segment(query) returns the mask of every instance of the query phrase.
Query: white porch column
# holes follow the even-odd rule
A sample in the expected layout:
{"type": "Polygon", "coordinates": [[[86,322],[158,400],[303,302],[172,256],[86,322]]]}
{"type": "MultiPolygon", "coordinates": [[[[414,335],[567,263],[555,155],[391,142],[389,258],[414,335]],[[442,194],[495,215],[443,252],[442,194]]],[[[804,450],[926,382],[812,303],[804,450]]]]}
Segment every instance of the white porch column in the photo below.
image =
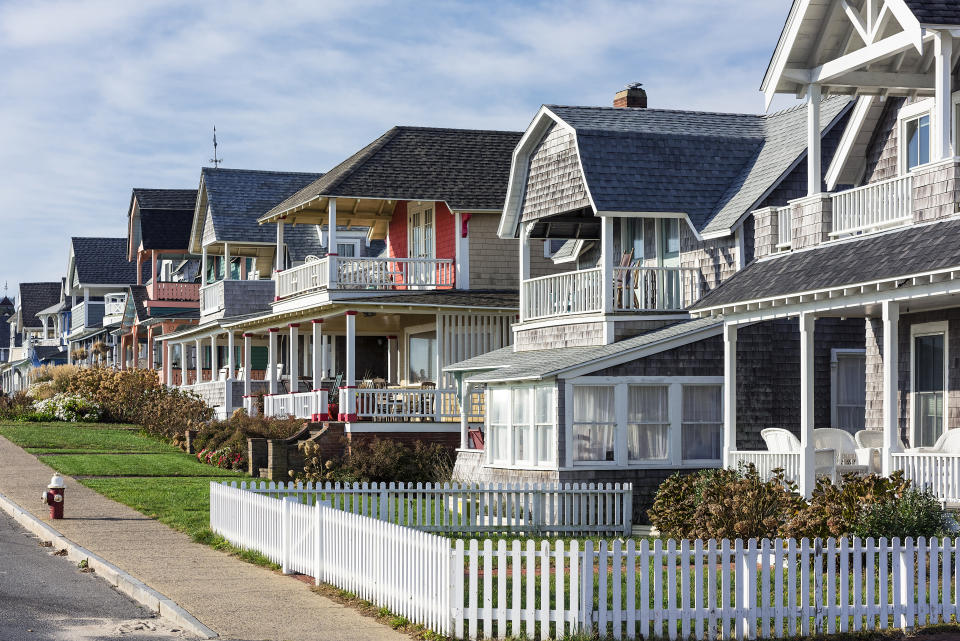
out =
{"type": "Polygon", "coordinates": [[[737,360],[737,325],[728,322],[724,327],[723,335],[724,339],[724,367],[723,410],[724,428],[723,461],[724,468],[734,467],[735,462],[731,454],[736,450],[736,430],[737,408],[736,398],[737,382],[736,374],[737,360]]]}
{"type": "Polygon", "coordinates": [[[529,302],[527,300],[524,283],[525,281],[530,279],[530,252],[528,232],[527,224],[521,223],[519,233],[520,248],[519,263],[519,276],[520,284],[519,303],[520,307],[521,321],[530,316],[529,302]]]}
{"type": "Polygon", "coordinates": [[[267,379],[269,383],[269,394],[273,395],[277,394],[278,388],[277,363],[277,334],[280,328],[270,328],[268,331],[268,364],[267,379]]]}
{"type": "Polygon", "coordinates": [[[235,340],[234,333],[232,330],[227,332],[227,365],[228,369],[227,374],[227,380],[230,381],[234,380],[236,372],[235,340]]]}
{"type": "Polygon", "coordinates": [[[815,318],[811,313],[801,313],[799,321],[800,333],[800,368],[801,390],[800,424],[801,458],[799,491],[806,498],[811,498],[815,483],[815,452],[813,436],[814,424],[814,345],[815,318]]]}
{"type": "Polygon", "coordinates": [[[952,36],[949,31],[934,31],[935,83],[934,120],[937,134],[933,142],[932,159],[945,160],[953,156],[952,146],[952,90],[951,75],[953,55],[953,47],[952,36]]]}
{"type": "Polygon", "coordinates": [[[472,391],[472,385],[465,378],[461,385],[460,414],[461,437],[460,442],[460,449],[468,449],[469,416],[470,399],[472,391]]]}
{"type": "Polygon", "coordinates": [[[275,271],[279,273],[279,272],[283,271],[285,263],[284,256],[284,229],[285,225],[283,221],[279,220],[277,224],[276,254],[275,259],[275,271]]]}
{"type": "Polygon", "coordinates": [[[338,255],[337,246],[337,205],[336,198],[328,198],[328,232],[327,247],[329,276],[328,277],[328,290],[337,289],[338,275],[338,268],[337,259],[338,255]]]}
{"type": "Polygon", "coordinates": [[[346,390],[345,398],[347,407],[339,409],[347,422],[356,421],[357,417],[356,412],[356,388],[355,365],[356,347],[355,343],[356,333],[355,323],[356,319],[356,311],[346,311],[346,382],[345,386],[346,390]]]}
{"type": "Polygon", "coordinates": [[[172,387],[172,362],[173,350],[171,341],[163,341],[164,351],[164,359],[163,364],[164,378],[164,382],[168,387],[172,387]]]}
{"type": "Polygon", "coordinates": [[[612,313],[613,309],[613,277],[614,258],[613,235],[613,218],[609,216],[604,216],[601,220],[601,274],[602,296],[602,308],[604,313],[612,313]]]}
{"type": "Polygon", "coordinates": [[[808,195],[820,194],[821,188],[821,152],[820,117],[821,89],[819,85],[810,84],[807,91],[807,119],[808,131],[807,141],[808,155],[807,162],[808,184],[808,195]]]}
{"type": "Polygon", "coordinates": [[[312,347],[313,391],[319,391],[322,386],[322,379],[324,374],[323,351],[323,338],[322,331],[323,319],[313,319],[311,324],[312,326],[312,347]]]}
{"type": "Polygon", "coordinates": [[[387,336],[387,380],[389,384],[395,384],[397,379],[396,375],[399,369],[399,363],[394,360],[397,359],[397,336],[387,336]]]}
{"type": "Polygon", "coordinates": [[[229,243],[224,242],[224,254],[223,258],[224,264],[224,280],[231,280],[230,259],[229,247],[229,243]]]}
{"type": "Polygon", "coordinates": [[[252,382],[251,365],[252,343],[252,333],[243,333],[243,368],[244,372],[243,383],[243,395],[248,398],[251,394],[252,382]]]}
{"type": "Polygon", "coordinates": [[[202,352],[202,346],[201,339],[195,339],[195,359],[196,383],[202,382],[202,367],[203,363],[202,352]]]}
{"type": "Polygon", "coordinates": [[[218,336],[215,334],[210,337],[211,353],[211,381],[219,380],[219,372],[220,366],[218,354],[218,336]]]}
{"type": "Polygon", "coordinates": [[[299,391],[299,323],[289,323],[289,364],[288,368],[290,381],[289,389],[289,393],[294,394],[299,391]]]}
{"type": "Polygon", "coordinates": [[[181,371],[181,387],[187,386],[188,376],[187,346],[185,342],[179,342],[180,350],[180,357],[181,363],[180,367],[181,371]]]}
{"type": "Polygon", "coordinates": [[[205,244],[202,248],[201,261],[201,286],[207,285],[208,255],[208,248],[205,244]]]}
{"type": "Polygon", "coordinates": [[[894,471],[892,455],[902,450],[899,435],[898,385],[898,367],[899,303],[884,300],[882,308],[883,351],[882,355],[883,423],[883,474],[887,476],[894,471]]]}

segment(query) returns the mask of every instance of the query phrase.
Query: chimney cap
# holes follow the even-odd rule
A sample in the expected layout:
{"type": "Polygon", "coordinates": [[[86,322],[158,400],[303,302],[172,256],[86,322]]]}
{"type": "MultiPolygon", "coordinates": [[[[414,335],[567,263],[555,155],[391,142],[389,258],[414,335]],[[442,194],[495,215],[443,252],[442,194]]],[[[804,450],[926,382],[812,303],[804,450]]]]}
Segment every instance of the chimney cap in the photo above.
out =
{"type": "Polygon", "coordinates": [[[626,89],[641,89],[643,85],[643,83],[639,82],[632,82],[634,83],[629,83],[626,87],[626,89]]]}
{"type": "Polygon", "coordinates": [[[647,108],[647,95],[640,82],[634,82],[629,84],[615,94],[614,99],[613,106],[620,108],[626,107],[631,108],[647,108]]]}

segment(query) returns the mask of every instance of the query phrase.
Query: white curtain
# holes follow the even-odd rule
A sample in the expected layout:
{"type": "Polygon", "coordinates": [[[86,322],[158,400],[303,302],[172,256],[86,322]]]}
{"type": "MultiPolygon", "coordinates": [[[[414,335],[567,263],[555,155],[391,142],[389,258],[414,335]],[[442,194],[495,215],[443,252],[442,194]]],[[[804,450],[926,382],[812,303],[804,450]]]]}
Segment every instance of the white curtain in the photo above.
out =
{"type": "Polygon", "coordinates": [[[837,387],[836,393],[837,423],[836,427],[855,433],[865,428],[866,371],[865,366],[865,356],[858,354],[842,354],[837,357],[836,381],[837,387]]]}
{"type": "Polygon", "coordinates": [[[670,426],[669,409],[669,388],[665,386],[629,386],[628,391],[628,455],[630,460],[665,459],[668,455],[669,431],[670,426]]]}
{"type": "Polygon", "coordinates": [[[723,423],[722,414],[722,387],[718,385],[690,385],[683,387],[682,412],[682,457],[686,460],[716,460],[722,457],[723,423]]]}
{"type": "Polygon", "coordinates": [[[575,459],[582,461],[614,461],[615,423],[614,392],[613,386],[574,386],[573,409],[574,419],[573,430],[575,449],[575,459]]]}
{"type": "Polygon", "coordinates": [[[554,435],[554,426],[553,411],[555,405],[553,387],[540,386],[535,389],[535,407],[534,414],[537,448],[536,456],[538,463],[547,464],[554,462],[557,445],[554,435]]]}

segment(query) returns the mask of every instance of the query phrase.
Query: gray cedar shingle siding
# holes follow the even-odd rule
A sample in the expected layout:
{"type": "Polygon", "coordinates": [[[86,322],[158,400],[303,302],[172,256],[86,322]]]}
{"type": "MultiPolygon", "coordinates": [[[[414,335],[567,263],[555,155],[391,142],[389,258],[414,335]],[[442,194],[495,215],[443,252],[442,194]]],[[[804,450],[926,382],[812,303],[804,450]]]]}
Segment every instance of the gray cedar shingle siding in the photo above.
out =
{"type": "Polygon", "coordinates": [[[898,175],[897,116],[904,103],[904,98],[890,98],[885,105],[879,121],[868,144],[866,152],[866,168],[864,178],[865,183],[884,181],[898,175]]]}
{"type": "Polygon", "coordinates": [[[402,200],[424,200],[445,201],[452,210],[501,210],[504,201],[512,153],[523,133],[518,132],[400,126],[393,128],[319,178],[290,195],[268,212],[271,216],[321,196],[357,197],[402,200]]]}
{"type": "Polygon", "coordinates": [[[947,220],[935,224],[911,226],[892,232],[865,237],[859,240],[819,247],[752,263],[732,277],[720,287],[708,294],[692,307],[698,309],[744,301],[791,294],[960,266],[960,245],[955,241],[960,233],[960,220],[947,220]]]}
{"type": "Polygon", "coordinates": [[[528,174],[521,213],[521,219],[525,221],[590,207],[590,205],[577,154],[574,134],[566,128],[553,124],[530,157],[528,174]]]}
{"type": "Polygon", "coordinates": [[[202,244],[205,245],[216,241],[216,231],[214,225],[212,212],[208,209],[205,216],[202,237],[202,244]]]}

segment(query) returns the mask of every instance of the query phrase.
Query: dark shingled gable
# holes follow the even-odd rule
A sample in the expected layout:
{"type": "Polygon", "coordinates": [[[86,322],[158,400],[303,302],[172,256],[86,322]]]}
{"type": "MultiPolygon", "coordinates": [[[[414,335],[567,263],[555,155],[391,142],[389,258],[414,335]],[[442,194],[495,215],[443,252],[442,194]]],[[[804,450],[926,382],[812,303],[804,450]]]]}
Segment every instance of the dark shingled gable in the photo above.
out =
{"type": "MultiPolygon", "coordinates": [[[[136,263],[127,260],[127,238],[103,238],[75,237],[71,239],[78,278],[81,285],[88,284],[122,285],[136,283],[136,263]]],[[[150,264],[143,264],[144,279],[149,278],[150,264]]]]}
{"type": "Polygon", "coordinates": [[[189,240],[194,214],[194,209],[185,210],[165,209],[140,209],[141,242],[144,249],[149,250],[186,250],[189,244],[189,240]]]}
{"type": "Polygon", "coordinates": [[[509,174],[512,152],[522,136],[521,132],[397,126],[393,128],[310,184],[271,209],[268,217],[321,196],[357,197],[402,200],[429,200],[444,201],[454,210],[499,210],[503,206],[509,174]]]}
{"type": "Polygon", "coordinates": [[[32,283],[19,283],[19,298],[22,327],[37,328],[42,327],[42,321],[37,317],[37,313],[59,302],[61,293],[61,282],[36,282],[32,283]]]}
{"type": "Polygon", "coordinates": [[[140,209],[176,210],[188,210],[192,211],[195,209],[197,193],[197,189],[158,189],[134,188],[131,196],[135,198],[140,209]]]}
{"type": "Polygon", "coordinates": [[[893,232],[868,236],[858,240],[828,245],[753,262],[693,305],[694,310],[854,284],[911,275],[960,266],[960,220],[950,220],[933,224],[912,226],[893,232]]]}
{"type": "Polygon", "coordinates": [[[960,25],[960,1],[956,0],[905,0],[905,2],[917,18],[921,24],[952,25],[960,25]]]}

